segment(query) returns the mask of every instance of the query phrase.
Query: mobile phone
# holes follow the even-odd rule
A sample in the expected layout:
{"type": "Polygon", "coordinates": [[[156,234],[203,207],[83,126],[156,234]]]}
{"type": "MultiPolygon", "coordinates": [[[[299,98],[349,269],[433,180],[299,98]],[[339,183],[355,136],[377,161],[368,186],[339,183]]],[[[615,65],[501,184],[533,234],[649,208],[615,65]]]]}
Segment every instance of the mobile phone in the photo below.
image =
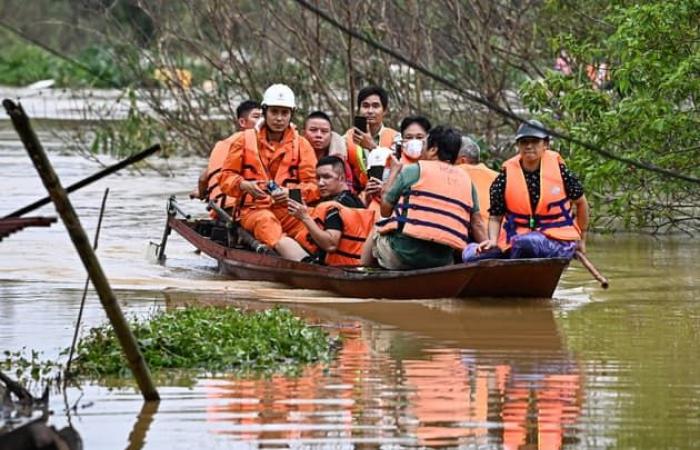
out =
{"type": "Polygon", "coordinates": [[[297,188],[292,188],[294,189],[289,189],[289,198],[299,203],[302,203],[302,199],[301,190],[297,188]]]}
{"type": "Polygon", "coordinates": [[[363,116],[355,116],[354,118],[353,125],[354,127],[359,129],[364,132],[368,131],[367,130],[367,118],[363,116]]]}
{"type": "Polygon", "coordinates": [[[371,166],[368,170],[368,177],[371,178],[375,178],[382,181],[384,172],[385,166],[375,165],[375,166],[371,166]]]}

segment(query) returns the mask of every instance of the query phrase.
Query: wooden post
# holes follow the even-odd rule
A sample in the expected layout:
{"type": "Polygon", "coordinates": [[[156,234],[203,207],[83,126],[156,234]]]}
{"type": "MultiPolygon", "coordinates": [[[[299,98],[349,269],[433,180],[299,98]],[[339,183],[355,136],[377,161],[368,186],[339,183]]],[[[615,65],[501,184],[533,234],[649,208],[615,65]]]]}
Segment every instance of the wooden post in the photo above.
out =
{"type": "Polygon", "coordinates": [[[134,375],[145,400],[150,401],[159,400],[159,395],[154,385],[148,368],[114,294],[104,273],[97,257],[73,207],[66,193],[45,152],[31,126],[28,118],[22,108],[9,99],[4,99],[3,104],[6,110],[58,212],[85,267],[123,350],[130,368],[134,375]]]}

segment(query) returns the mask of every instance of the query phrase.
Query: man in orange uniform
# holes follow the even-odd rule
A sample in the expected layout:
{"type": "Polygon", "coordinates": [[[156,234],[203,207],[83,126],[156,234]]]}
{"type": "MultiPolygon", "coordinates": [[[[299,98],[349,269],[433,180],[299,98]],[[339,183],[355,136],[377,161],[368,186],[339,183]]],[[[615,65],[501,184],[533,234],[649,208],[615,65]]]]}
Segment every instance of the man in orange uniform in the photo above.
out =
{"type": "Polygon", "coordinates": [[[549,136],[543,129],[543,124],[534,120],[520,125],[516,135],[518,154],[504,163],[502,171],[493,183],[490,190],[490,216],[488,226],[488,239],[478,245],[472,244],[463,252],[464,262],[489,257],[498,257],[504,254],[512,258],[550,258],[555,257],[572,258],[578,249],[585,253],[585,240],[588,223],[588,204],[582,187],[575,175],[567,169],[558,153],[549,149],[549,136]]]}
{"type": "Polygon", "coordinates": [[[490,196],[489,191],[491,185],[498,175],[496,171],[492,170],[482,163],[480,163],[480,147],[470,138],[463,135],[460,151],[457,160],[455,164],[461,169],[466,171],[469,175],[477,190],[480,207],[483,212],[482,216],[487,215],[490,207],[490,196]]]}
{"type": "MultiPolygon", "coordinates": [[[[237,134],[242,131],[253,128],[262,115],[259,102],[251,100],[245,100],[236,108],[237,126],[237,131],[227,138],[216,143],[209,157],[208,167],[202,172],[199,179],[197,192],[190,195],[191,199],[195,197],[207,201],[214,201],[223,209],[231,211],[236,207],[236,198],[227,196],[223,193],[219,186],[219,181],[221,169],[227,155],[232,142],[237,134]]],[[[215,212],[210,210],[210,214],[215,218],[215,212]]]]}
{"type": "Polygon", "coordinates": [[[381,189],[381,180],[368,180],[366,163],[369,152],[378,146],[390,148],[398,132],[393,129],[384,126],[383,121],[388,109],[388,92],[379,86],[367,86],[360,90],[357,96],[358,115],[367,118],[367,130],[361,130],[354,127],[347,131],[345,135],[347,146],[347,159],[353,175],[353,186],[356,193],[365,190],[368,195],[377,195],[381,189]]]}
{"type": "Polygon", "coordinates": [[[302,247],[289,236],[295,235],[303,229],[301,222],[287,213],[287,203],[290,188],[298,188],[307,204],[317,200],[319,195],[315,174],[316,159],[312,146],[291,125],[292,114],[296,107],[294,94],[288,86],[281,84],[274,84],[265,91],[262,103],[264,122],[259,131],[249,129],[235,137],[223,166],[220,182],[222,192],[239,199],[240,224],[258,240],[277,251],[282,257],[293,260],[300,260],[307,256],[302,247]]]}

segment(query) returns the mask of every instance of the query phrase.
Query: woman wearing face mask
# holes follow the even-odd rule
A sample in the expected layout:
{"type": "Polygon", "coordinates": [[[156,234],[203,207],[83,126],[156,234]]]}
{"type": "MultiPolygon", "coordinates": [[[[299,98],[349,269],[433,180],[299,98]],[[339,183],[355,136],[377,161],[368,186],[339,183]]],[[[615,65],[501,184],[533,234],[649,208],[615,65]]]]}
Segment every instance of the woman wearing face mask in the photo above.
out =
{"type": "MultiPolygon", "coordinates": [[[[392,147],[393,153],[403,166],[416,163],[420,157],[431,125],[428,119],[422,116],[408,116],[402,120],[400,127],[400,135],[397,136],[392,147]]],[[[384,171],[384,176],[380,178],[371,176],[363,193],[364,198],[368,208],[378,210],[380,205],[379,196],[383,183],[388,175],[388,166],[389,162],[387,156],[391,153],[386,149],[378,148],[373,150],[368,157],[368,161],[376,159],[386,161],[387,168],[384,171]]]]}
{"type": "Polygon", "coordinates": [[[401,145],[397,148],[397,152],[396,156],[403,165],[412,164],[417,162],[421,155],[425,141],[431,128],[431,125],[428,119],[422,116],[408,116],[402,120],[400,127],[401,139],[402,137],[401,145]]]}

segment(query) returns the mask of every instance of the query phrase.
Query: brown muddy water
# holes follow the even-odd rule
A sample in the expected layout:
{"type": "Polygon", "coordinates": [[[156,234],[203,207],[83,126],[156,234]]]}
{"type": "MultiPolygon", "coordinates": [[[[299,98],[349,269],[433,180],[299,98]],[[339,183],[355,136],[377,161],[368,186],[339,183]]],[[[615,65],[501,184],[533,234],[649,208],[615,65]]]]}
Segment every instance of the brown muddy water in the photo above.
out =
{"type": "MultiPolygon", "coordinates": [[[[172,234],[166,266],[154,265],[147,256],[148,241],[158,241],[164,224],[166,196],[176,193],[191,211],[203,211],[197,203],[184,200],[203,162],[192,159],[169,160],[174,178],[123,172],[75,193],[71,197],[90,236],[93,232],[104,188],[111,188],[98,254],[126,313],[144,315],[158,309],[195,303],[234,304],[257,309],[282,302],[301,315],[340,332],[347,339],[330,367],[308,367],[300,377],[257,380],[223,376],[164,382],[159,388],[163,399],[158,405],[144,405],[133,387],[114,388],[97,384],[68,389],[67,402],[79,406],[69,417],[83,437],[86,449],[293,448],[404,448],[427,447],[560,449],[617,448],[691,448],[700,446],[700,245],[697,239],[635,236],[593,237],[589,247],[590,257],[611,280],[611,289],[603,292],[576,263],[567,270],[552,300],[495,300],[371,301],[337,298],[323,292],[290,290],[276,284],[228,281],[215,274],[215,262],[194,252],[186,242],[172,234]]],[[[0,350],[36,349],[51,359],[70,344],[85,273],[61,224],[46,228],[27,229],[0,242],[0,350]]],[[[0,214],[8,213],[46,194],[28,158],[10,130],[0,132],[0,214]]],[[[50,156],[65,186],[99,169],[81,157],[62,155],[56,142],[50,156]]],[[[83,329],[106,319],[95,296],[89,295],[83,329]]],[[[69,420],[62,395],[53,395],[51,424],[61,427],[69,420]]],[[[53,215],[52,207],[44,207],[39,213],[53,215]]]]}

